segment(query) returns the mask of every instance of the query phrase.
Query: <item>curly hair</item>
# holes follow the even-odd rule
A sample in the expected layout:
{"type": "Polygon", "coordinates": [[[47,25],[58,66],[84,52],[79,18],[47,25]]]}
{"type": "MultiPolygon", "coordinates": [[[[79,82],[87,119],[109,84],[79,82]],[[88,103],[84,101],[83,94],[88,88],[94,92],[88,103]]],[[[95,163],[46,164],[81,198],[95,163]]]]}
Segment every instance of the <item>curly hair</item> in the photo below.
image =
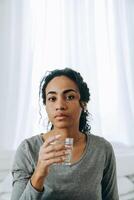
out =
{"type": "MultiPolygon", "coordinates": [[[[40,83],[39,96],[42,97],[43,103],[45,106],[46,104],[46,88],[49,82],[54,78],[58,76],[65,76],[69,78],[75,82],[79,90],[80,96],[80,104],[83,108],[83,102],[85,106],[89,101],[90,99],[90,94],[89,89],[86,83],[83,79],[80,73],[70,68],[67,68],[63,69],[56,69],[52,71],[47,72],[47,76],[46,74],[42,79],[40,83]]],[[[88,133],[90,132],[91,128],[88,121],[89,113],[87,109],[86,107],[86,109],[82,109],[82,112],[80,117],[79,130],[80,131],[83,133],[87,132],[88,133]]],[[[52,124],[51,129],[52,130],[54,128],[52,124]]]]}

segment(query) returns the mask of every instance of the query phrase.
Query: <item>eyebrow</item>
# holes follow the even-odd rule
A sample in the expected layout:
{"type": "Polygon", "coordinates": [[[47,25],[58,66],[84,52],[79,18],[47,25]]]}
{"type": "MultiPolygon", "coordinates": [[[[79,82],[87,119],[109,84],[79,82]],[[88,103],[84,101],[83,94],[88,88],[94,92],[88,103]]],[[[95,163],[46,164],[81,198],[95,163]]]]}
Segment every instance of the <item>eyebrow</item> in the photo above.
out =
{"type": "MultiPolygon", "coordinates": [[[[78,91],[73,89],[66,89],[68,90],[64,90],[63,93],[64,94],[68,93],[69,92],[73,92],[78,93],[78,91]]],[[[55,91],[49,91],[47,94],[47,95],[52,94],[57,94],[57,92],[55,91]]]]}

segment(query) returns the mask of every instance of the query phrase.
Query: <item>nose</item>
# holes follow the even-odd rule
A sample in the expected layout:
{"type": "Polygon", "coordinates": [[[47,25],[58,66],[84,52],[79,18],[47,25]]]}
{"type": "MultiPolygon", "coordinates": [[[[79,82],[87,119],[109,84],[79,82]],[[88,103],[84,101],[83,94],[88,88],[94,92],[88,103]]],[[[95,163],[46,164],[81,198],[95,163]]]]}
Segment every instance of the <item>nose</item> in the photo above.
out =
{"type": "Polygon", "coordinates": [[[56,106],[56,110],[66,110],[67,108],[67,106],[65,100],[61,98],[60,97],[57,101],[56,106]]]}

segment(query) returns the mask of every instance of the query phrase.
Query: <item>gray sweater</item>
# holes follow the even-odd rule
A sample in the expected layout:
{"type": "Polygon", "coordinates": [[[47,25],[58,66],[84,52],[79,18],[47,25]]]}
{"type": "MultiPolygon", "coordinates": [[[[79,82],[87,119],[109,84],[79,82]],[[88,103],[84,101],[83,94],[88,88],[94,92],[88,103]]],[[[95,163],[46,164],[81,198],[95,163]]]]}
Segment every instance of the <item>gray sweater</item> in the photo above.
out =
{"type": "Polygon", "coordinates": [[[39,149],[43,142],[41,135],[38,135],[28,139],[24,140],[17,149],[15,158],[12,170],[13,180],[13,188],[11,200],[74,200],[119,200],[117,187],[116,172],[116,167],[115,158],[112,146],[108,141],[101,137],[90,134],[87,134],[87,142],[85,150],[79,161],[75,162],[71,166],[55,165],[51,165],[50,169],[49,174],[45,180],[44,188],[44,192],[39,192],[31,186],[30,178],[34,171],[37,162],[39,149]]]}

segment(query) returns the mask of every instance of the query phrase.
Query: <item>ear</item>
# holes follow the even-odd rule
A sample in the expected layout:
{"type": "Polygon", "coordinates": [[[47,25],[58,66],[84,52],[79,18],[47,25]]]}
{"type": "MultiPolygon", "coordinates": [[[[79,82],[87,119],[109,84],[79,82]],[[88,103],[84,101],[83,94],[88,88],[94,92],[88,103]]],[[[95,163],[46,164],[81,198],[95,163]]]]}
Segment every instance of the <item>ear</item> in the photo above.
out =
{"type": "Polygon", "coordinates": [[[83,111],[86,111],[87,107],[87,106],[86,102],[80,101],[80,105],[83,111]]]}

